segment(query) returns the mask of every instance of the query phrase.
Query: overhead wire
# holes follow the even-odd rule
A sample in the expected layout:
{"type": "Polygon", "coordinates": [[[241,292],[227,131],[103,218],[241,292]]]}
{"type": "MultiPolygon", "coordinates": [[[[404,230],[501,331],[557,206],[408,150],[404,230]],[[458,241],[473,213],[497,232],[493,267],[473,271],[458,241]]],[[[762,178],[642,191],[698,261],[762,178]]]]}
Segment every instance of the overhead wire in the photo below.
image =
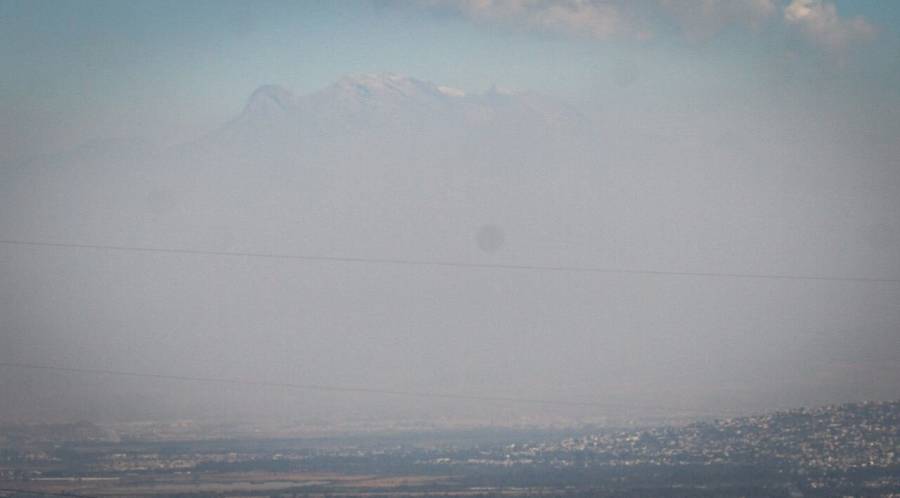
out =
{"type": "Polygon", "coordinates": [[[61,242],[3,239],[0,245],[14,246],[77,249],[118,252],[247,258],[278,260],[293,260],[316,262],[380,265],[392,265],[516,271],[528,271],[663,276],[801,281],[851,282],[866,283],[900,283],[900,278],[886,277],[810,275],[797,274],[706,271],[690,271],[567,265],[554,265],[476,262],[442,260],[320,255],[268,252],[230,251],[197,249],[61,242]]]}
{"type": "MultiPolygon", "coordinates": [[[[661,411],[700,414],[710,414],[706,411],[669,406],[591,401],[534,398],[425,391],[417,391],[350,386],[258,380],[254,379],[194,376],[93,368],[68,367],[13,361],[0,361],[0,368],[4,367],[70,373],[115,376],[204,383],[276,388],[292,390],[349,393],[375,394],[405,397],[488,402],[589,407],[610,409],[661,411]]],[[[724,414],[730,410],[719,410],[724,414]]]]}

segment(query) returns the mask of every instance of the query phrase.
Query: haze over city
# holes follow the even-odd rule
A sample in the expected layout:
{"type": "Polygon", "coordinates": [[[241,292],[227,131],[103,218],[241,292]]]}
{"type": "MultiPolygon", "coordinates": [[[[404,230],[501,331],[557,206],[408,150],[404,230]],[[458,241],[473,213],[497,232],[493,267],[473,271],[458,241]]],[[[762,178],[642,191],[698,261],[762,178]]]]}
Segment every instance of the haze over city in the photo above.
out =
{"type": "Polygon", "coordinates": [[[0,421],[111,422],[194,419],[245,422],[424,420],[440,425],[568,424],[636,418],[753,414],[775,409],[900,398],[900,44],[900,3],[874,1],[778,0],[221,2],[2,2],[0,18],[0,364],[0,421]]]}

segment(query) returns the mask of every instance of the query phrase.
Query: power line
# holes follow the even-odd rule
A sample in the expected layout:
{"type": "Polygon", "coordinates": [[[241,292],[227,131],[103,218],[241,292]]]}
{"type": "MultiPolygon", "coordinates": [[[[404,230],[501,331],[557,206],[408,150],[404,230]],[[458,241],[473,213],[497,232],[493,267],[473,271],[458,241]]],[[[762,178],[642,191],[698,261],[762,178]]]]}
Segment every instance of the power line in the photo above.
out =
{"type": "Polygon", "coordinates": [[[77,498],[96,498],[91,495],[80,494],[65,492],[54,492],[31,490],[12,488],[0,488],[0,493],[13,493],[30,495],[43,496],[77,498]]]}
{"type": "Polygon", "coordinates": [[[11,246],[62,248],[141,253],[172,254],[204,256],[235,257],[278,260],[295,260],[315,262],[347,263],[414,266],[519,271],[535,271],[577,273],[590,273],[632,275],[668,276],[796,281],[815,281],[877,283],[900,283],[900,278],[880,277],[835,276],[791,274],[742,273],[738,272],[705,272],[581,266],[508,264],[502,263],[480,263],[438,260],[310,255],[281,253],[223,251],[191,249],[57,242],[17,240],[0,240],[0,244],[11,246]]]}
{"type": "MultiPolygon", "coordinates": [[[[561,400],[501,396],[477,395],[458,393],[447,393],[330,385],[322,384],[304,384],[235,378],[205,377],[90,368],[65,367],[12,361],[0,361],[0,367],[4,367],[72,373],[155,379],[164,380],[275,388],[294,390],[345,393],[359,393],[419,398],[508,403],[589,407],[611,409],[636,409],[709,415],[709,412],[658,405],[622,404],[587,401],[561,400]]],[[[720,413],[730,413],[730,410],[719,410],[720,413]]]]}

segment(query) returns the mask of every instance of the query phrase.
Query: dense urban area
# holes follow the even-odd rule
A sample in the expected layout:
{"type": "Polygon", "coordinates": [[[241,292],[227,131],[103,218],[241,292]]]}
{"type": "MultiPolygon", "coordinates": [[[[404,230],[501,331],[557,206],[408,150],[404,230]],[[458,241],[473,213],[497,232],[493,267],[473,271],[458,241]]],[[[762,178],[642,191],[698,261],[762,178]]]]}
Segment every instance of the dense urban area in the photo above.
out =
{"type": "Polygon", "coordinates": [[[624,496],[628,497],[751,496],[794,497],[809,496],[900,497],[900,402],[873,402],[777,412],[758,416],[692,422],[684,425],[625,429],[593,428],[542,430],[482,429],[290,438],[284,437],[201,438],[182,426],[179,438],[172,438],[172,425],[145,426],[128,434],[88,423],[4,426],[0,438],[0,496],[275,496],[624,496]]]}

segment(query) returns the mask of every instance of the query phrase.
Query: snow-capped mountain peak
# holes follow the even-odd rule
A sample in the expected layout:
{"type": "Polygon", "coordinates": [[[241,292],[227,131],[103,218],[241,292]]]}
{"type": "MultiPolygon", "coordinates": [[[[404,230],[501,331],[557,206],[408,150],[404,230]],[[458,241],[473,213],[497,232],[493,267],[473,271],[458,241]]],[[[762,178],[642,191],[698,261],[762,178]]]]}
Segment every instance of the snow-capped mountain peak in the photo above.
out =
{"type": "Polygon", "coordinates": [[[465,95],[460,90],[439,86],[433,83],[394,73],[371,73],[344,77],[329,88],[331,92],[346,98],[365,100],[381,100],[400,99],[423,100],[465,95]]]}
{"type": "Polygon", "coordinates": [[[582,115],[561,103],[530,93],[509,91],[494,87],[483,93],[468,94],[460,89],[393,73],[370,73],[344,77],[319,91],[296,97],[287,89],[274,85],[260,86],[250,97],[243,113],[212,136],[226,148],[235,148],[234,144],[267,142],[292,151],[360,136],[363,132],[369,136],[380,135],[376,143],[407,140],[411,129],[444,137],[479,133],[484,137],[494,137],[499,135],[540,137],[559,136],[571,137],[585,128],[582,115]]]}

